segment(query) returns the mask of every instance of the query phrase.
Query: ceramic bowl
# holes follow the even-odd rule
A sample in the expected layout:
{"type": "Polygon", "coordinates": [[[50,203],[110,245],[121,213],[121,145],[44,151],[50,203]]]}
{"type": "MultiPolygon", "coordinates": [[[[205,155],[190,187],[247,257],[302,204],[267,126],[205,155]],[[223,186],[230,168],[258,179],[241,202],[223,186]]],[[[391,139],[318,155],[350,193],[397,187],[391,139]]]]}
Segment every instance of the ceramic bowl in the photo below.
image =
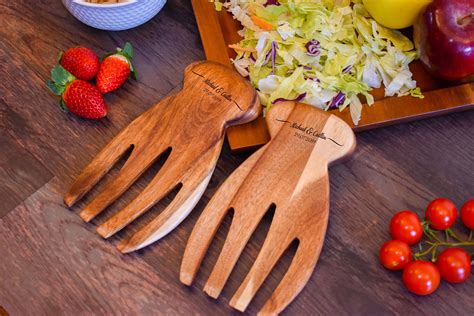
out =
{"type": "Polygon", "coordinates": [[[115,31],[124,30],[136,27],[148,21],[156,15],[162,8],[167,0],[130,0],[123,2],[108,4],[89,3],[82,0],[61,0],[70,13],[79,20],[89,26],[103,30],[115,31]]]}

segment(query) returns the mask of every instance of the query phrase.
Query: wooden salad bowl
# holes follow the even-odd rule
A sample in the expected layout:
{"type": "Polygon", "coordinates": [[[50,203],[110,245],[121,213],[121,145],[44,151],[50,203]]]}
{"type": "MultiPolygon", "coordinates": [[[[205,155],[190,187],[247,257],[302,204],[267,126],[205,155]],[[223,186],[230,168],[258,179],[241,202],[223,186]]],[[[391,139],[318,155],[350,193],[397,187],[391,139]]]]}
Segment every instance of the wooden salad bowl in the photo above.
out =
{"type": "MultiPolygon", "coordinates": [[[[356,132],[442,115],[449,113],[474,109],[474,83],[445,82],[432,77],[424,68],[420,62],[413,62],[410,67],[414,78],[424,95],[424,99],[414,98],[410,96],[400,97],[384,97],[384,88],[372,90],[376,102],[371,107],[363,105],[362,116],[357,126],[353,125],[349,110],[342,111],[334,110],[330,112],[341,118],[351,126],[356,132]]],[[[242,39],[236,32],[243,27],[229,13],[224,10],[217,12],[213,3],[206,0],[191,0],[207,60],[212,60],[231,67],[230,58],[235,57],[235,51],[227,46],[238,42],[242,39]]],[[[268,129],[262,116],[248,124],[229,128],[227,135],[230,146],[233,151],[244,151],[258,147],[269,141],[268,129]]]]}

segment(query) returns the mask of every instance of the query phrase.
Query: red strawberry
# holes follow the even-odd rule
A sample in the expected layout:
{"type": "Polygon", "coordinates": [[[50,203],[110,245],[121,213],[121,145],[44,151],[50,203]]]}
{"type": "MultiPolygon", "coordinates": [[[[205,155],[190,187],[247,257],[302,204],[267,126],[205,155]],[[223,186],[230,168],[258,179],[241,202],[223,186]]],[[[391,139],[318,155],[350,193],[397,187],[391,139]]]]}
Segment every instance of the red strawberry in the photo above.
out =
{"type": "Polygon", "coordinates": [[[63,108],[80,117],[90,119],[99,119],[105,117],[107,114],[107,108],[103,96],[95,86],[88,82],[83,80],[77,79],[60,65],[56,65],[51,72],[52,80],[48,80],[47,83],[48,87],[57,95],[62,95],[61,104],[63,108]]]}
{"type": "Polygon", "coordinates": [[[67,86],[62,96],[65,104],[70,112],[80,117],[90,119],[99,119],[105,117],[107,114],[107,108],[103,97],[97,88],[89,82],[77,79],[67,86]]]}
{"type": "Polygon", "coordinates": [[[132,74],[136,80],[136,76],[131,61],[133,57],[133,48],[131,44],[127,42],[123,49],[118,48],[116,53],[108,55],[104,58],[100,66],[96,81],[97,87],[102,94],[105,94],[116,90],[122,86],[132,74]]]}
{"type": "Polygon", "coordinates": [[[62,67],[63,67],[77,78],[88,81],[93,79],[97,74],[99,70],[99,59],[95,53],[91,49],[83,47],[75,47],[67,50],[59,56],[59,61],[62,67]]]}

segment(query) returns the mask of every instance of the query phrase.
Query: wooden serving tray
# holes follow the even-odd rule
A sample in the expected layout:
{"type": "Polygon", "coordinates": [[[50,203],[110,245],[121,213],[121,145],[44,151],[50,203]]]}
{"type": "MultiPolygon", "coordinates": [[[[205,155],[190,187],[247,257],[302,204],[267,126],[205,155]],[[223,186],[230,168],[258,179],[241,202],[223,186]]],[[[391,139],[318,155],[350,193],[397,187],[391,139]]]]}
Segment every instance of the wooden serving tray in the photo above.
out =
{"type": "MultiPolygon", "coordinates": [[[[376,101],[374,105],[370,107],[364,105],[361,119],[358,125],[354,126],[349,111],[334,110],[331,112],[345,121],[356,131],[361,131],[445,114],[474,109],[474,83],[457,83],[441,81],[430,76],[419,62],[414,62],[410,67],[416,80],[424,95],[424,99],[414,98],[410,96],[385,98],[383,88],[375,89],[372,93],[376,101]]],[[[237,32],[242,27],[225,9],[220,12],[216,11],[213,3],[206,0],[192,0],[193,7],[204,49],[207,59],[218,62],[231,67],[230,58],[235,57],[235,52],[227,45],[238,43],[241,39],[237,32]]],[[[265,121],[261,116],[253,122],[243,125],[235,126],[228,129],[227,135],[230,146],[233,151],[244,151],[258,147],[268,142],[269,136],[265,121]]]]}

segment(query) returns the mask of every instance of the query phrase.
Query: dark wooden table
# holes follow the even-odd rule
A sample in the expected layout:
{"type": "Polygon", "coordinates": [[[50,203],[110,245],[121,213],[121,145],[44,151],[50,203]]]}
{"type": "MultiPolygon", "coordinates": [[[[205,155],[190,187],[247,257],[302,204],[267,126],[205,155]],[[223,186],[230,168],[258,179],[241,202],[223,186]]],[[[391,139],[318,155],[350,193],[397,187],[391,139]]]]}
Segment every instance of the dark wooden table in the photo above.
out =
{"type": "MultiPolygon", "coordinates": [[[[222,245],[230,222],[228,217],[219,232],[195,284],[189,289],[178,282],[179,267],[185,244],[192,228],[203,208],[218,186],[247,156],[231,154],[226,145],[210,185],[201,201],[191,215],[170,235],[145,249],[129,255],[122,255],[114,248],[118,241],[144,225],[170,201],[169,197],[112,240],[104,241],[95,232],[95,226],[130,201],[159,168],[159,162],[105,214],[91,224],[84,224],[77,215],[83,203],[70,210],[63,205],[62,196],[77,174],[108,141],[134,118],[163,97],[180,88],[185,65],[204,57],[190,2],[182,0],[171,0],[157,17],[141,27],[126,32],[104,32],[87,27],[73,18],[58,1],[0,1],[0,305],[12,315],[145,314],[235,314],[227,303],[249,269],[269,227],[271,216],[267,216],[245,250],[220,298],[216,301],[207,297],[201,290],[222,245]],[[128,40],[136,47],[136,67],[139,73],[139,81],[127,83],[121,91],[105,96],[111,110],[108,118],[98,122],[85,121],[61,112],[44,84],[59,51],[75,45],[89,46],[101,54],[128,40]]],[[[285,311],[286,315],[340,314],[474,314],[474,277],[464,284],[455,286],[443,283],[438,291],[430,297],[417,297],[406,292],[399,274],[385,271],[378,262],[378,249],[389,238],[387,227],[390,216],[400,209],[413,209],[421,215],[428,202],[439,195],[449,197],[459,205],[474,195],[474,111],[358,134],[358,148],[352,159],[331,169],[331,213],[326,242],[315,272],[303,292],[285,311]]],[[[253,315],[269,296],[288,266],[294,250],[290,248],[247,310],[253,315]]],[[[96,191],[85,198],[89,201],[96,191]]]]}

